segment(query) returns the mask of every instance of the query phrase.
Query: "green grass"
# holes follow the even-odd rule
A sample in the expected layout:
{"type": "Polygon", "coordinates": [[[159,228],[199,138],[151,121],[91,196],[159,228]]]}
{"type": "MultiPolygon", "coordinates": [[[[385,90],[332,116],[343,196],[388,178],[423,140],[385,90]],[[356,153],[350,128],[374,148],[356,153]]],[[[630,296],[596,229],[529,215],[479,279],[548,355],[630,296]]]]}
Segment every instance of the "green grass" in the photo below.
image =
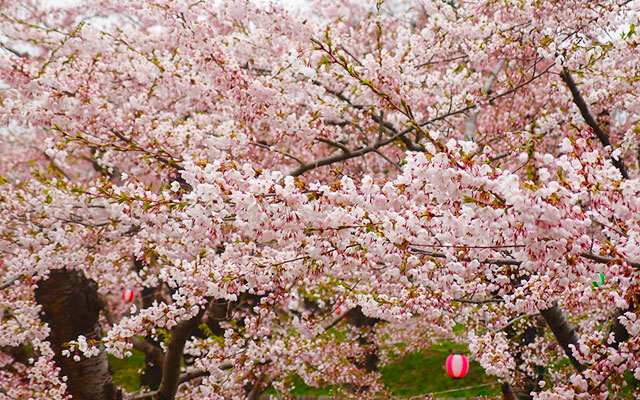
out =
{"type": "Polygon", "coordinates": [[[436,397],[459,397],[494,396],[500,395],[500,385],[485,386],[463,390],[455,390],[465,387],[487,384],[496,381],[495,377],[490,377],[486,375],[480,365],[475,362],[470,362],[468,374],[464,378],[456,379],[449,377],[446,371],[446,359],[449,354],[448,348],[462,350],[457,346],[445,343],[432,347],[429,351],[413,353],[406,356],[392,364],[385,367],[381,371],[385,382],[394,396],[403,397],[415,396],[430,393],[439,393],[436,397]]]}
{"type": "MultiPolygon", "coordinates": [[[[493,382],[495,378],[487,376],[477,363],[471,361],[468,375],[461,379],[453,379],[448,376],[445,365],[447,357],[450,353],[449,349],[460,352],[465,352],[465,347],[449,342],[443,342],[426,351],[413,353],[408,355],[381,369],[383,379],[394,396],[403,397],[417,396],[429,393],[438,393],[436,397],[457,397],[500,396],[500,385],[486,386],[452,392],[440,393],[446,391],[493,382]]],[[[115,383],[130,392],[140,390],[139,372],[144,366],[144,354],[134,349],[131,357],[124,359],[118,359],[109,355],[109,360],[114,372],[114,379],[115,383]]],[[[295,386],[293,394],[297,396],[318,396],[331,394],[331,387],[317,388],[307,386],[297,375],[291,378],[295,386]]],[[[275,394],[272,387],[264,394],[275,394]]]]}
{"type": "Polygon", "coordinates": [[[144,354],[138,350],[132,349],[133,354],[131,357],[120,359],[110,355],[108,356],[110,365],[114,372],[113,377],[115,384],[124,388],[130,392],[140,390],[140,375],[139,371],[144,368],[144,354]]]}
{"type": "MultiPolygon", "coordinates": [[[[381,369],[383,379],[393,395],[399,397],[407,397],[423,395],[429,393],[437,393],[438,398],[455,397],[500,396],[500,388],[498,384],[487,386],[482,386],[461,390],[457,390],[465,387],[489,384],[497,380],[493,377],[487,376],[481,366],[475,362],[470,363],[469,372],[464,378],[458,379],[450,378],[446,371],[446,357],[451,354],[450,350],[465,353],[466,347],[450,342],[444,342],[432,347],[429,351],[412,353],[381,369]]],[[[296,375],[293,379],[295,387],[292,393],[297,396],[318,396],[331,394],[331,388],[316,388],[308,386],[296,375]]],[[[274,390],[270,388],[266,394],[274,394],[274,390]]]]}
{"type": "MultiPolygon", "coordinates": [[[[296,375],[290,378],[292,383],[294,384],[295,388],[292,392],[292,395],[297,396],[325,396],[333,394],[332,391],[332,387],[313,387],[306,385],[302,379],[296,375]]],[[[265,395],[276,394],[277,392],[271,385],[264,393],[265,395]]]]}

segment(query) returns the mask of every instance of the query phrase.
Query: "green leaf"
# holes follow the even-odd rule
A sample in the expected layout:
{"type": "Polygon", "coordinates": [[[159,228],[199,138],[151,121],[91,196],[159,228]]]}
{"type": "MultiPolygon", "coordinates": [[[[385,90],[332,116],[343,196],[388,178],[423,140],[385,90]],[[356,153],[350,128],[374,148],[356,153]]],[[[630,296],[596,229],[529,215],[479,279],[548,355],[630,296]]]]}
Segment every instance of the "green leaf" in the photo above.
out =
{"type": "Polygon", "coordinates": [[[327,66],[331,64],[331,61],[324,55],[323,55],[319,63],[318,62],[318,67],[325,66],[327,66]]]}
{"type": "Polygon", "coordinates": [[[368,80],[362,80],[361,83],[366,86],[371,87],[369,88],[375,89],[375,84],[372,82],[368,80]]]}

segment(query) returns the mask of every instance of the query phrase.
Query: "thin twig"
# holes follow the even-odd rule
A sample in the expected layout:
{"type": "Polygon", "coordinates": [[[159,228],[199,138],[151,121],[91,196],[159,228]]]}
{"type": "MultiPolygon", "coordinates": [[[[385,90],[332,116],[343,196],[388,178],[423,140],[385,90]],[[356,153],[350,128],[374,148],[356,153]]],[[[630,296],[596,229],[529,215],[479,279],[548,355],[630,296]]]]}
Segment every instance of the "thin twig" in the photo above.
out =
{"type": "Polygon", "coordinates": [[[530,317],[535,316],[540,314],[538,313],[535,313],[531,314],[524,314],[519,316],[512,319],[503,326],[497,329],[494,329],[493,332],[499,332],[504,330],[511,326],[516,322],[521,319],[526,317],[530,317]]]}
{"type": "MultiPolygon", "coordinates": [[[[459,261],[463,261],[467,262],[475,260],[482,264],[512,265],[520,266],[522,262],[518,260],[513,259],[493,258],[481,259],[466,257],[462,258],[458,258],[459,261]]],[[[426,251],[421,249],[412,248],[411,250],[415,253],[424,255],[436,258],[447,258],[447,255],[443,253],[426,251]]]]}
{"type": "MultiPolygon", "coordinates": [[[[404,137],[406,135],[416,129],[415,127],[410,127],[402,131],[396,133],[392,136],[371,146],[365,147],[347,154],[341,154],[327,157],[308,163],[302,164],[288,174],[292,176],[299,176],[310,170],[323,166],[352,159],[369,153],[377,149],[404,137]]],[[[536,79],[548,72],[555,64],[555,62],[540,73],[534,76],[528,80],[512,88],[489,99],[490,104],[494,101],[510,94],[527,85],[536,79]]],[[[454,111],[450,111],[443,115],[430,119],[419,124],[418,127],[422,127],[461,113],[466,112],[477,107],[476,103],[454,111]]],[[[348,104],[355,109],[363,109],[364,106],[352,103],[342,92],[331,89],[325,87],[325,90],[348,104]]],[[[421,146],[413,145],[409,149],[415,151],[422,151],[421,146]]],[[[396,132],[393,126],[383,121],[384,127],[396,132]]],[[[311,81],[316,85],[324,87],[320,81],[311,81]]],[[[376,122],[380,121],[377,116],[371,116],[376,122]]]]}
{"type": "Polygon", "coordinates": [[[401,172],[402,170],[402,168],[396,163],[387,157],[387,156],[377,149],[373,151],[380,156],[392,165],[399,171],[401,172]]]}
{"type": "Polygon", "coordinates": [[[25,57],[29,54],[21,52],[20,52],[14,49],[7,47],[4,43],[0,43],[0,47],[13,54],[20,58],[24,58],[25,57]]]}
{"type": "MultiPolygon", "coordinates": [[[[210,375],[208,371],[200,370],[187,371],[187,372],[180,375],[179,379],[179,383],[183,383],[202,377],[210,375]]],[[[126,400],[142,400],[149,399],[155,397],[158,393],[157,389],[156,391],[152,391],[141,393],[135,393],[126,398],[126,400]]],[[[231,369],[233,366],[231,362],[226,361],[221,364],[219,368],[222,370],[231,369]]]]}
{"type": "Polygon", "coordinates": [[[461,59],[468,58],[468,55],[459,55],[461,56],[457,56],[450,58],[433,61],[430,61],[417,65],[416,68],[420,68],[425,66],[432,65],[440,63],[444,63],[454,61],[461,59]]]}
{"type": "Polygon", "coordinates": [[[516,244],[510,245],[443,245],[441,244],[437,245],[419,244],[409,243],[413,246],[423,247],[442,248],[470,249],[473,248],[487,249],[508,248],[524,248],[525,245],[516,244]]]}
{"type": "Polygon", "coordinates": [[[300,159],[297,157],[292,155],[276,149],[271,146],[261,143],[250,143],[250,144],[275,152],[284,156],[292,159],[299,163],[301,165],[305,165],[305,162],[300,159]]]}
{"type": "Polygon", "coordinates": [[[363,67],[363,65],[361,61],[357,58],[342,45],[340,45],[340,49],[342,50],[350,56],[359,66],[363,67]]]}

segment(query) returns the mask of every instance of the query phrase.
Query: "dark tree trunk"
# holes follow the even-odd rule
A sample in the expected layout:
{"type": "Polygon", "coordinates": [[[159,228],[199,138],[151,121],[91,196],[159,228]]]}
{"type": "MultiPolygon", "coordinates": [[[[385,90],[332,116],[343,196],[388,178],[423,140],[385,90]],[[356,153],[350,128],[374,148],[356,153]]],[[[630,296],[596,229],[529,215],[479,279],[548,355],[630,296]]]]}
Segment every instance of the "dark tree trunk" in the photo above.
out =
{"type": "MultiPolygon", "coordinates": [[[[149,354],[145,353],[145,366],[140,376],[140,382],[142,386],[147,387],[152,390],[157,390],[160,385],[162,377],[162,357],[150,357],[149,354]]],[[[144,287],[141,294],[142,300],[142,307],[145,308],[149,307],[155,299],[157,288],[148,288],[144,287]]],[[[148,336],[143,339],[146,343],[156,348],[161,352],[159,343],[151,337],[148,336]]]]}
{"type": "Polygon", "coordinates": [[[509,384],[505,383],[503,383],[501,387],[502,395],[503,400],[519,400],[519,398],[509,384]]]}
{"type": "Polygon", "coordinates": [[[583,371],[587,368],[579,362],[573,355],[570,345],[577,347],[579,338],[575,329],[567,319],[562,310],[556,302],[554,302],[553,306],[544,310],[540,310],[540,313],[553,333],[557,341],[564,350],[567,356],[576,369],[579,373],[583,371]]]}
{"type": "Polygon", "coordinates": [[[93,281],[88,279],[78,272],[64,269],[51,271],[49,278],[39,283],[35,293],[36,300],[42,307],[42,320],[48,323],[51,330],[48,338],[55,353],[55,364],[61,368],[61,374],[67,377],[68,392],[72,395],[74,400],[118,400],[122,398],[121,392],[117,388],[113,382],[107,356],[102,347],[98,356],[87,358],[83,357],[78,363],[71,358],[60,355],[66,343],[82,335],[89,340],[100,340],[100,331],[97,323],[102,304],[97,295],[97,284],[93,281]]]}
{"type": "MultiPolygon", "coordinates": [[[[360,337],[358,340],[360,344],[367,348],[367,350],[363,359],[356,363],[357,366],[364,369],[368,372],[372,372],[377,370],[379,359],[377,352],[377,347],[370,338],[360,337]]],[[[346,318],[347,322],[359,328],[364,327],[373,328],[379,320],[378,319],[369,317],[363,314],[361,307],[357,306],[346,314],[344,318],[346,318]]]]}
{"type": "Polygon", "coordinates": [[[610,346],[617,349],[621,343],[627,341],[630,337],[629,333],[624,326],[620,322],[619,318],[627,312],[634,312],[636,308],[635,304],[631,303],[627,309],[617,309],[613,316],[611,326],[609,332],[614,334],[614,341],[610,346]]]}
{"type": "MultiPolygon", "coordinates": [[[[545,321],[536,316],[531,325],[524,328],[523,331],[519,331],[512,325],[505,329],[508,339],[515,346],[515,350],[513,354],[516,364],[519,365],[523,363],[523,350],[529,345],[534,342],[536,338],[544,333],[545,321]]],[[[538,382],[543,379],[543,370],[539,370],[534,373],[534,375],[530,375],[523,371],[523,375],[516,379],[517,384],[512,386],[505,383],[502,387],[503,398],[509,400],[530,400],[534,398],[531,393],[539,390],[538,382]]]]}
{"type": "Polygon", "coordinates": [[[176,395],[180,381],[180,370],[183,357],[184,347],[192,332],[199,324],[207,307],[203,307],[199,314],[192,318],[178,323],[178,325],[171,330],[171,336],[164,359],[161,382],[156,397],[159,400],[173,400],[176,395]]]}

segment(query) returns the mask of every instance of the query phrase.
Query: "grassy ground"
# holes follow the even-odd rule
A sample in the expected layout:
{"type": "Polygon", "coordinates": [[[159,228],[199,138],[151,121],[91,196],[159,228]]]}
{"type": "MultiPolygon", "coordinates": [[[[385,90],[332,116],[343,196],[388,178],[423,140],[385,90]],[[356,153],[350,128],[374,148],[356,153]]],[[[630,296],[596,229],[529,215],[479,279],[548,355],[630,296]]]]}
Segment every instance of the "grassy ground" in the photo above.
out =
{"type": "Polygon", "coordinates": [[[448,347],[454,347],[446,343],[432,347],[429,351],[413,353],[382,369],[383,379],[395,397],[410,397],[430,393],[439,398],[456,397],[496,396],[500,395],[500,385],[486,385],[497,381],[494,377],[488,377],[478,363],[471,362],[468,373],[464,378],[458,379],[450,378],[446,371],[446,359],[449,354],[448,347]],[[476,386],[476,387],[463,390],[459,389],[476,386]]]}
{"type": "MultiPolygon", "coordinates": [[[[395,397],[406,397],[422,395],[432,393],[438,398],[457,397],[496,396],[500,394],[498,385],[486,386],[487,383],[495,382],[494,378],[486,376],[481,368],[477,363],[471,362],[467,377],[460,379],[452,379],[447,375],[445,364],[450,348],[461,351],[460,346],[450,343],[443,343],[432,347],[429,351],[414,353],[407,356],[382,369],[383,379],[395,397]],[[461,388],[479,385],[485,385],[464,390],[456,390],[461,388]]],[[[140,352],[133,350],[133,356],[122,360],[111,357],[110,362],[113,369],[115,382],[129,391],[140,390],[139,373],[144,363],[144,356],[140,352]]],[[[320,396],[330,394],[330,388],[314,388],[305,385],[300,378],[294,377],[295,388],[294,395],[320,396]]],[[[269,393],[276,393],[272,389],[269,393]]]]}
{"type": "Polygon", "coordinates": [[[140,389],[139,371],[143,370],[144,364],[144,354],[138,350],[132,349],[133,356],[123,359],[119,359],[110,355],[108,356],[110,365],[114,372],[113,376],[116,384],[124,388],[129,392],[136,391],[140,389]]]}

